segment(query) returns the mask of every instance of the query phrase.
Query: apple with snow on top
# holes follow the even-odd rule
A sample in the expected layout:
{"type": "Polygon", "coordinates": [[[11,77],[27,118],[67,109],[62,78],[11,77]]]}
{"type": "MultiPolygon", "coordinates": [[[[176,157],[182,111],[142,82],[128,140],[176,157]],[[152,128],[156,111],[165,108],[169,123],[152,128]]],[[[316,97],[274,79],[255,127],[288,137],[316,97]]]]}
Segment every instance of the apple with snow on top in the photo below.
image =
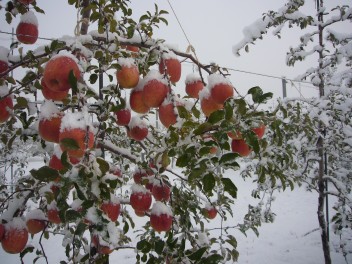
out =
{"type": "Polygon", "coordinates": [[[0,46],[0,75],[6,72],[9,68],[8,60],[9,50],[7,48],[0,46]]]}
{"type": "Polygon", "coordinates": [[[42,89],[42,91],[41,89],[44,98],[48,100],[58,101],[62,101],[68,97],[69,91],[69,90],[64,91],[56,92],[53,91],[48,88],[44,81],[44,79],[42,79],[41,83],[42,89]]]}
{"type": "Polygon", "coordinates": [[[152,202],[152,197],[150,192],[146,188],[141,185],[137,184],[133,184],[131,188],[130,203],[130,204],[135,211],[143,212],[148,211],[150,207],[152,202]]]}
{"type": "Polygon", "coordinates": [[[224,108],[223,104],[219,104],[214,101],[208,89],[203,89],[199,94],[200,103],[201,105],[201,109],[205,116],[209,117],[211,113],[224,108]]]}
{"type": "Polygon", "coordinates": [[[0,223],[0,242],[1,242],[4,236],[5,232],[5,228],[4,224],[0,223]]]}
{"type": "Polygon", "coordinates": [[[244,157],[248,156],[251,152],[252,151],[251,149],[244,139],[237,139],[239,140],[233,139],[231,143],[231,146],[232,152],[238,153],[240,156],[244,157]]]}
{"type": "Polygon", "coordinates": [[[26,214],[26,224],[28,232],[33,235],[38,233],[44,230],[46,226],[46,222],[47,220],[43,212],[39,209],[34,209],[26,214]]]}
{"type": "Polygon", "coordinates": [[[172,125],[174,125],[177,121],[178,114],[177,109],[176,107],[181,105],[181,102],[178,101],[174,102],[169,98],[166,98],[163,103],[159,106],[159,118],[161,123],[167,128],[168,128],[172,125]]]}
{"type": "Polygon", "coordinates": [[[128,108],[123,108],[125,109],[121,109],[115,112],[116,118],[116,123],[121,126],[127,126],[129,123],[131,119],[131,110],[128,108]]]}
{"type": "MultiPolygon", "coordinates": [[[[61,161],[62,151],[59,145],[55,145],[54,150],[54,152],[49,161],[49,162],[48,166],[53,169],[57,170],[61,170],[65,168],[61,161]]],[[[80,160],[76,158],[72,157],[69,157],[69,160],[71,164],[76,164],[80,162],[80,160]]]]}
{"type": "Polygon", "coordinates": [[[171,189],[170,188],[163,180],[154,180],[152,192],[153,196],[154,197],[156,201],[161,201],[168,202],[170,198],[171,189]]]}
{"type": "Polygon", "coordinates": [[[102,241],[99,237],[98,235],[93,235],[92,238],[92,244],[96,247],[98,252],[101,254],[107,255],[112,253],[115,250],[113,249],[106,245],[102,245],[100,241],[102,241]]]}
{"type": "Polygon", "coordinates": [[[81,158],[85,154],[86,150],[93,148],[94,144],[94,133],[92,132],[89,120],[89,114],[85,111],[81,111],[83,112],[66,113],[62,120],[59,137],[60,146],[62,151],[67,151],[69,157],[81,158]]]}
{"type": "Polygon", "coordinates": [[[144,84],[143,89],[142,97],[145,105],[149,107],[154,107],[156,108],[160,106],[166,97],[169,92],[169,89],[167,81],[160,73],[155,70],[152,70],[148,72],[143,81],[144,84]]]}
{"type": "Polygon", "coordinates": [[[39,117],[39,122],[38,131],[40,136],[46,141],[57,143],[59,143],[59,138],[61,123],[64,113],[60,112],[56,105],[51,101],[47,101],[42,105],[39,117]]]}
{"type": "Polygon", "coordinates": [[[34,2],[34,0],[19,0],[17,1],[23,4],[28,5],[34,2]]]}
{"type": "Polygon", "coordinates": [[[145,104],[143,97],[143,80],[140,80],[138,85],[131,91],[129,101],[131,109],[135,112],[141,114],[149,113],[150,107],[145,104]]]}
{"type": "Polygon", "coordinates": [[[265,124],[262,124],[258,127],[252,128],[252,131],[257,135],[258,139],[260,139],[264,136],[266,127],[265,124]]]}
{"type": "Polygon", "coordinates": [[[166,73],[168,75],[171,82],[175,83],[179,81],[181,76],[181,64],[177,57],[172,51],[167,51],[169,52],[164,52],[160,61],[159,66],[159,71],[162,75],[166,73]]]}
{"type": "Polygon", "coordinates": [[[115,222],[120,214],[120,212],[121,208],[120,203],[116,197],[110,199],[110,201],[106,201],[101,204],[100,208],[109,218],[112,222],[115,222]]]}
{"type": "Polygon", "coordinates": [[[144,169],[136,168],[136,169],[133,174],[133,178],[135,183],[137,184],[141,184],[143,179],[147,177],[148,177],[148,175],[146,171],[144,169]]]}
{"type": "Polygon", "coordinates": [[[120,169],[116,166],[112,165],[110,168],[109,172],[113,174],[115,176],[120,178],[122,177],[122,173],[121,169],[120,169]]]}
{"type": "Polygon", "coordinates": [[[15,217],[9,222],[5,224],[5,232],[3,238],[1,242],[3,250],[8,253],[13,254],[17,254],[23,251],[27,243],[28,239],[28,232],[26,228],[26,226],[24,222],[21,218],[17,217],[15,217]]]}
{"type": "Polygon", "coordinates": [[[141,141],[145,139],[147,137],[148,133],[148,129],[146,124],[143,120],[138,117],[133,117],[129,125],[130,133],[130,137],[135,140],[137,141],[141,141]]]}
{"type": "Polygon", "coordinates": [[[140,76],[139,71],[137,66],[132,58],[119,58],[117,63],[120,65],[120,69],[117,70],[116,75],[118,84],[123,88],[132,88],[136,87],[140,79],[139,74],[140,76]]]}
{"type": "Polygon", "coordinates": [[[14,107],[13,106],[13,102],[11,96],[10,94],[9,96],[9,89],[6,87],[8,86],[2,85],[4,86],[0,86],[0,123],[3,123],[7,121],[11,116],[12,111],[14,107]]]}
{"type": "Polygon", "coordinates": [[[214,219],[216,217],[217,213],[217,209],[213,206],[209,204],[207,204],[203,210],[203,214],[206,218],[210,219],[214,219]]]}
{"type": "Polygon", "coordinates": [[[156,231],[160,233],[160,232],[165,231],[165,232],[169,231],[172,225],[173,216],[170,208],[163,203],[159,201],[156,201],[153,205],[151,212],[150,219],[150,224],[152,228],[156,231]]]}
{"type": "Polygon", "coordinates": [[[77,63],[77,59],[71,54],[65,53],[63,54],[59,54],[52,57],[47,63],[44,70],[43,76],[43,80],[46,85],[51,91],[56,92],[61,92],[69,90],[71,86],[69,79],[70,72],[72,71],[74,76],[78,81],[81,77],[81,73],[79,67],[77,63]]]}
{"type": "Polygon", "coordinates": [[[234,93],[234,89],[231,83],[228,79],[223,76],[219,74],[210,74],[208,78],[208,84],[209,90],[211,94],[212,99],[218,104],[223,104],[228,98],[233,97],[234,93]]]}
{"type": "Polygon", "coordinates": [[[197,75],[193,73],[186,75],[185,86],[185,90],[187,94],[189,97],[198,99],[199,97],[199,92],[200,92],[204,89],[204,85],[199,75],[197,75]]]}
{"type": "Polygon", "coordinates": [[[47,217],[49,222],[56,224],[60,224],[62,222],[60,216],[59,217],[59,213],[58,209],[54,208],[47,210],[47,217]]]}
{"type": "Polygon", "coordinates": [[[26,13],[20,16],[20,22],[17,26],[16,31],[16,36],[19,42],[23,43],[24,44],[33,44],[37,41],[39,33],[38,28],[38,21],[35,15],[31,10],[26,13]]]}

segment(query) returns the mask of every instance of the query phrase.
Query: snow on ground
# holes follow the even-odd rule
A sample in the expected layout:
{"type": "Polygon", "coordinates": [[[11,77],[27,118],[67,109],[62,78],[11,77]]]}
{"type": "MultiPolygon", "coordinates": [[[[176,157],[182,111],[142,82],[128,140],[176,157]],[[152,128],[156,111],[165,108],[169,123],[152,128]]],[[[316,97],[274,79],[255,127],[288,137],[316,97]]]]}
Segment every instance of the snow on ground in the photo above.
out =
{"type": "MultiPolygon", "coordinates": [[[[275,195],[275,201],[273,202],[272,209],[276,214],[275,222],[271,224],[264,223],[259,230],[259,238],[252,231],[248,231],[247,237],[235,229],[232,231],[238,242],[238,250],[240,254],[238,263],[243,264],[247,263],[251,264],[255,263],[268,264],[319,264],[324,263],[323,254],[321,247],[320,236],[316,214],[317,194],[305,191],[304,188],[297,188],[293,191],[286,191],[275,195]]],[[[249,180],[245,181],[234,172],[227,172],[226,176],[232,178],[238,188],[238,199],[234,206],[235,221],[231,223],[226,223],[233,225],[240,221],[247,210],[248,204],[254,201],[250,194],[254,184],[249,180]]],[[[50,263],[58,263],[62,260],[65,260],[64,249],[61,245],[62,241],[62,237],[58,236],[48,240],[43,240],[45,250],[50,263]]],[[[130,264],[135,263],[135,254],[132,248],[113,252],[110,256],[110,263],[119,263],[130,264]]],[[[338,243],[338,239],[331,231],[330,233],[332,244],[331,248],[332,252],[332,260],[334,264],[342,264],[346,263],[342,255],[334,251],[334,245],[338,243]]],[[[20,263],[19,255],[13,255],[5,253],[0,246],[0,263],[12,264],[13,263],[20,263]]],[[[220,218],[218,215],[215,219],[210,221],[208,227],[220,227],[220,218]]],[[[135,216],[136,225],[145,223],[146,219],[135,216]]],[[[38,234],[33,239],[29,238],[29,243],[38,246],[38,234]]],[[[32,263],[34,253],[25,258],[25,263],[32,263]]],[[[352,255],[348,256],[348,263],[352,263],[352,255]]],[[[44,263],[46,262],[42,259],[36,263],[44,263]]],[[[331,197],[330,204],[332,204],[331,197]]]]}

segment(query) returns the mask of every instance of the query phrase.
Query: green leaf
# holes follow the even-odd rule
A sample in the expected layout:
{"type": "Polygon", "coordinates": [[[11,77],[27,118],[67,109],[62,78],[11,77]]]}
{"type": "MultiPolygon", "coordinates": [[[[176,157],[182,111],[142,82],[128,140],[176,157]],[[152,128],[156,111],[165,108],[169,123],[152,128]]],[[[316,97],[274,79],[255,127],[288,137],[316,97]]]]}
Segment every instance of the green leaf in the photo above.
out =
{"type": "Polygon", "coordinates": [[[28,106],[28,102],[26,98],[22,97],[18,97],[16,98],[17,104],[17,106],[20,108],[27,108],[28,106]]]}
{"type": "Polygon", "coordinates": [[[108,162],[107,162],[102,158],[98,157],[96,160],[99,165],[99,167],[103,175],[105,174],[109,171],[110,167],[108,162]]]}
{"type": "Polygon", "coordinates": [[[188,110],[183,106],[177,106],[178,114],[180,118],[185,118],[185,119],[189,118],[189,114],[190,115],[188,110]]]}
{"type": "Polygon", "coordinates": [[[187,154],[183,154],[185,155],[182,155],[178,158],[176,162],[176,166],[180,167],[183,168],[181,167],[185,167],[187,166],[189,162],[189,158],[187,154]]]}
{"type": "Polygon", "coordinates": [[[237,188],[234,183],[233,183],[231,179],[227,178],[222,178],[221,180],[224,186],[224,191],[228,192],[232,197],[236,199],[237,197],[237,188]]]}
{"type": "Polygon", "coordinates": [[[204,253],[206,252],[207,248],[208,247],[203,247],[199,249],[195,252],[189,255],[188,258],[191,260],[196,261],[200,260],[204,253]]]}
{"type": "Polygon", "coordinates": [[[256,87],[253,87],[248,90],[248,94],[251,94],[252,95],[252,99],[254,103],[260,103],[260,99],[263,94],[263,93],[262,89],[258,86],[254,86],[256,87]]]}
{"type": "Polygon", "coordinates": [[[219,122],[224,119],[225,114],[224,110],[218,110],[214,112],[210,114],[210,115],[207,121],[212,124],[215,124],[219,122]]]}
{"type": "Polygon", "coordinates": [[[92,74],[91,74],[89,78],[89,82],[92,84],[96,83],[97,79],[98,79],[98,75],[94,73],[92,74]]]}
{"type": "Polygon", "coordinates": [[[74,184],[77,194],[78,198],[81,200],[85,201],[86,199],[85,195],[84,194],[80,189],[77,183],[76,182],[72,183],[74,184]]]}
{"type": "Polygon", "coordinates": [[[246,107],[247,105],[245,100],[243,99],[238,99],[234,100],[234,101],[237,107],[237,110],[238,114],[243,115],[245,115],[247,111],[247,107],[246,107]]]}
{"type": "Polygon", "coordinates": [[[202,260],[202,263],[207,264],[215,264],[222,263],[220,262],[224,259],[223,258],[221,255],[217,254],[213,254],[202,260]]]}
{"type": "Polygon", "coordinates": [[[192,170],[189,176],[189,182],[191,182],[201,177],[201,176],[204,172],[205,170],[200,168],[196,168],[192,170]]]}
{"type": "Polygon", "coordinates": [[[59,176],[59,175],[58,171],[47,166],[43,166],[37,170],[36,169],[32,169],[30,172],[35,179],[45,182],[48,182],[56,180],[59,176]]]}
{"type": "Polygon", "coordinates": [[[74,93],[77,93],[78,92],[77,83],[77,79],[74,74],[73,70],[70,70],[69,75],[69,82],[72,89],[73,94],[74,93]]]}
{"type": "Polygon", "coordinates": [[[60,139],[60,143],[65,149],[70,150],[75,150],[79,149],[79,145],[78,145],[77,141],[71,138],[65,138],[61,140],[60,139]]]}
{"type": "Polygon", "coordinates": [[[77,225],[77,226],[74,234],[79,237],[83,235],[83,234],[87,228],[87,225],[85,223],[81,222],[77,225]]]}
{"type": "Polygon", "coordinates": [[[240,167],[236,160],[240,155],[237,153],[233,153],[229,152],[231,153],[227,153],[223,155],[222,155],[219,162],[221,166],[229,167],[233,167],[233,169],[238,169],[240,167]]]}
{"type": "Polygon", "coordinates": [[[146,253],[150,252],[151,248],[152,250],[152,245],[147,241],[145,239],[140,241],[137,244],[137,250],[141,251],[142,253],[146,253]]]}
{"type": "Polygon", "coordinates": [[[204,132],[208,131],[212,126],[213,125],[207,122],[206,122],[204,123],[203,123],[196,128],[193,132],[195,135],[199,135],[204,134],[204,132]]]}
{"type": "Polygon", "coordinates": [[[215,179],[213,174],[210,173],[206,174],[203,178],[202,183],[203,181],[203,188],[206,193],[212,193],[213,188],[214,190],[215,184],[215,179]]]}
{"type": "Polygon", "coordinates": [[[250,147],[254,150],[255,153],[259,153],[260,149],[260,148],[259,144],[258,139],[255,133],[251,131],[250,133],[246,133],[246,141],[250,147]]]}
{"type": "Polygon", "coordinates": [[[230,101],[226,101],[224,106],[225,116],[225,120],[232,120],[233,116],[233,106],[228,102],[230,101]]]}
{"type": "Polygon", "coordinates": [[[81,217],[79,212],[75,211],[77,210],[70,209],[65,212],[65,218],[67,222],[74,222],[81,217]]]}
{"type": "Polygon", "coordinates": [[[165,243],[163,240],[159,240],[155,242],[155,252],[160,255],[161,255],[164,249],[165,243]]]}

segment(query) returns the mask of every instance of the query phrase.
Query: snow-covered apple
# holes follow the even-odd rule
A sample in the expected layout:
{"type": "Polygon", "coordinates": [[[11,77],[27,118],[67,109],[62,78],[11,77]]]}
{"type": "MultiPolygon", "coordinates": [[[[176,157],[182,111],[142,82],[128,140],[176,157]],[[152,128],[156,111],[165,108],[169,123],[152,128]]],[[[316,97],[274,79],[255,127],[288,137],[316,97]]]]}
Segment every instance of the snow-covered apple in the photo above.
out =
{"type": "Polygon", "coordinates": [[[171,189],[170,188],[163,180],[154,180],[152,192],[153,196],[154,197],[156,201],[161,201],[168,202],[170,198],[171,189]]]}
{"type": "Polygon", "coordinates": [[[17,26],[16,31],[16,36],[19,42],[23,43],[24,44],[33,44],[37,41],[39,33],[38,28],[38,21],[35,15],[31,10],[20,16],[20,22],[17,26]]]}
{"type": "Polygon", "coordinates": [[[54,92],[60,92],[69,90],[71,86],[69,79],[69,75],[71,70],[78,81],[81,77],[81,73],[79,67],[77,63],[77,58],[71,54],[65,53],[63,54],[59,54],[52,57],[47,63],[44,70],[43,76],[43,80],[49,89],[54,92]]]}
{"type": "Polygon", "coordinates": [[[159,72],[164,75],[166,72],[169,77],[171,82],[175,83],[179,81],[181,76],[181,64],[176,55],[171,51],[163,53],[163,54],[159,64],[159,72]]]}
{"type": "Polygon", "coordinates": [[[151,194],[146,188],[141,185],[137,184],[133,184],[131,188],[130,203],[130,204],[135,211],[145,212],[145,211],[149,210],[150,207],[152,202],[152,198],[151,194]]]}
{"type": "Polygon", "coordinates": [[[42,210],[38,209],[33,209],[35,210],[32,210],[26,214],[26,223],[27,229],[30,234],[36,234],[44,230],[46,226],[46,222],[47,220],[42,210]]]}
{"type": "Polygon", "coordinates": [[[113,165],[111,165],[109,171],[109,172],[117,177],[121,178],[122,177],[122,173],[121,169],[117,166],[113,165]]]}
{"type": "Polygon", "coordinates": [[[223,104],[219,104],[214,101],[208,89],[203,89],[199,94],[200,103],[201,105],[201,109],[205,116],[210,116],[210,114],[218,110],[223,109],[223,104]]]}
{"type": "Polygon", "coordinates": [[[148,177],[148,175],[146,171],[144,169],[136,168],[136,169],[133,174],[133,178],[135,183],[137,184],[141,184],[144,179],[144,178],[148,177]]]}
{"type": "MultiPolygon", "coordinates": [[[[61,170],[64,169],[64,165],[62,163],[61,159],[62,151],[59,145],[55,145],[53,154],[50,159],[49,162],[48,166],[53,169],[57,170],[61,170]]],[[[74,157],[69,157],[69,160],[71,164],[76,164],[80,162],[80,160],[74,157]]]]}
{"type": "Polygon", "coordinates": [[[266,127],[265,124],[262,124],[258,127],[252,128],[252,131],[257,135],[258,139],[260,139],[264,136],[266,127]]]}
{"type": "Polygon", "coordinates": [[[120,69],[118,69],[116,73],[117,81],[122,88],[132,88],[136,87],[138,83],[140,78],[139,75],[139,71],[137,66],[132,58],[118,58],[118,63],[120,67],[120,69]]]}
{"type": "Polygon", "coordinates": [[[181,103],[179,102],[173,102],[167,98],[166,98],[163,103],[159,106],[159,118],[161,123],[167,128],[168,128],[172,125],[173,125],[177,122],[177,118],[178,114],[176,106],[181,105],[181,103]]]}
{"type": "Polygon", "coordinates": [[[130,133],[131,138],[132,138],[137,141],[141,141],[147,137],[148,133],[148,129],[146,124],[143,120],[138,117],[133,117],[129,125],[130,133]]]}
{"type": "Polygon", "coordinates": [[[120,214],[120,212],[121,208],[120,203],[116,197],[111,197],[111,200],[109,201],[105,201],[101,204],[100,208],[109,218],[112,222],[115,222],[120,214]]]}
{"type": "Polygon", "coordinates": [[[19,217],[15,217],[9,222],[5,224],[5,233],[1,242],[3,250],[8,253],[13,254],[18,254],[18,253],[22,252],[26,245],[28,240],[28,232],[26,228],[25,222],[20,218],[19,217]]]}
{"type": "Polygon", "coordinates": [[[59,101],[61,101],[67,98],[69,93],[69,90],[57,92],[55,92],[49,89],[43,80],[43,78],[41,82],[42,89],[42,91],[41,89],[44,98],[48,100],[59,101]]]}
{"type": "Polygon", "coordinates": [[[170,208],[163,203],[159,201],[156,201],[153,205],[151,212],[150,219],[150,224],[153,229],[158,232],[160,232],[165,231],[165,232],[169,231],[172,225],[173,215],[170,208]]]}
{"type": "Polygon", "coordinates": [[[9,89],[6,87],[8,86],[2,85],[4,86],[0,86],[0,123],[6,122],[10,117],[13,109],[13,102],[11,97],[9,94],[9,89]]]}
{"type": "Polygon", "coordinates": [[[199,75],[197,75],[193,73],[186,75],[185,86],[185,90],[187,94],[189,97],[198,99],[199,97],[199,92],[203,90],[204,89],[204,85],[199,75]]]}
{"type": "Polygon", "coordinates": [[[86,150],[93,148],[94,144],[94,134],[90,125],[89,117],[87,111],[81,111],[83,112],[66,113],[62,120],[60,131],[59,139],[60,145],[62,151],[67,151],[69,157],[81,158],[85,154],[86,150]]]}
{"type": "Polygon", "coordinates": [[[210,219],[214,219],[216,217],[217,213],[217,209],[213,206],[209,204],[207,204],[203,210],[203,213],[206,218],[210,219]]]}
{"type": "Polygon", "coordinates": [[[233,97],[234,93],[234,89],[231,83],[228,79],[223,76],[219,74],[213,74],[209,76],[208,80],[208,84],[209,90],[211,94],[212,99],[218,104],[223,104],[228,98],[233,97]]]}
{"type": "Polygon", "coordinates": [[[121,109],[115,112],[116,118],[116,123],[121,126],[127,126],[129,123],[131,119],[131,110],[128,108],[123,108],[125,109],[121,109]]]}
{"type": "Polygon", "coordinates": [[[129,101],[131,109],[135,112],[140,114],[144,114],[149,112],[150,109],[151,108],[144,103],[143,94],[143,85],[141,80],[138,85],[131,91],[129,101]]]}
{"type": "Polygon", "coordinates": [[[39,121],[38,130],[40,136],[46,141],[57,143],[59,143],[59,138],[61,123],[64,113],[60,112],[56,105],[51,101],[47,101],[42,105],[39,117],[39,121]]]}
{"type": "Polygon", "coordinates": [[[150,70],[146,76],[143,81],[144,84],[143,89],[143,100],[145,105],[149,107],[159,107],[162,103],[166,97],[169,91],[168,83],[167,82],[159,72],[155,70],[150,70]]]}
{"type": "Polygon", "coordinates": [[[252,151],[249,145],[248,145],[244,139],[233,139],[231,143],[231,146],[232,152],[236,152],[236,153],[240,154],[240,156],[244,157],[248,156],[251,152],[252,151]]]}

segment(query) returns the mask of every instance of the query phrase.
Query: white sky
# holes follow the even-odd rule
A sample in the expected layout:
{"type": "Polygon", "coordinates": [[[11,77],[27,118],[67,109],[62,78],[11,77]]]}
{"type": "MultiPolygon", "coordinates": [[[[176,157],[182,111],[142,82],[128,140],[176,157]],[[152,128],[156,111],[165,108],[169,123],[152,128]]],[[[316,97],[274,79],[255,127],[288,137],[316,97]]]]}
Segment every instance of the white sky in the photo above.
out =
{"type": "MultiPolygon", "coordinates": [[[[259,41],[255,46],[250,46],[250,53],[241,52],[241,57],[234,56],[232,52],[232,46],[241,40],[243,36],[242,31],[244,27],[252,23],[268,10],[276,10],[287,2],[283,0],[272,0],[268,1],[256,0],[239,1],[233,0],[223,0],[219,1],[209,0],[170,0],[173,7],[189,39],[196,50],[198,57],[202,63],[217,62],[220,66],[281,77],[294,78],[313,65],[314,60],[302,63],[297,63],[295,68],[286,66],[285,61],[286,52],[290,46],[297,46],[299,37],[303,33],[299,30],[284,30],[283,39],[279,40],[269,32],[263,41],[259,41]]],[[[38,15],[40,36],[51,38],[60,37],[64,35],[73,35],[77,17],[76,10],[65,1],[55,1],[55,5],[51,1],[37,0],[41,8],[45,11],[46,15],[38,15]]],[[[154,11],[154,2],[162,9],[169,11],[167,18],[170,26],[161,25],[160,30],[156,29],[154,37],[164,39],[169,43],[177,45],[180,50],[186,51],[188,44],[171,10],[167,0],[156,0],[152,1],[130,1],[136,20],[146,10],[154,11]]],[[[282,97],[281,80],[231,71],[231,81],[244,95],[251,86],[261,86],[264,90],[273,92],[275,97],[282,97]]],[[[317,90],[302,83],[302,94],[306,97],[318,95],[317,90]]],[[[3,10],[0,14],[0,30],[10,32],[11,28],[4,20],[3,10]]],[[[305,12],[315,15],[315,0],[308,0],[305,12]]],[[[9,47],[11,35],[0,34],[0,45],[9,47]]],[[[294,97],[299,96],[299,92],[288,83],[288,97],[294,97]]],[[[183,64],[186,71],[192,71],[192,66],[188,64],[183,64]]],[[[44,40],[39,40],[32,48],[48,42],[44,40]]],[[[348,0],[333,1],[338,4],[348,4],[348,0]]],[[[183,86],[183,82],[187,74],[183,74],[179,86],[183,86]]],[[[19,19],[15,19],[12,24],[15,29],[19,19]]]]}

